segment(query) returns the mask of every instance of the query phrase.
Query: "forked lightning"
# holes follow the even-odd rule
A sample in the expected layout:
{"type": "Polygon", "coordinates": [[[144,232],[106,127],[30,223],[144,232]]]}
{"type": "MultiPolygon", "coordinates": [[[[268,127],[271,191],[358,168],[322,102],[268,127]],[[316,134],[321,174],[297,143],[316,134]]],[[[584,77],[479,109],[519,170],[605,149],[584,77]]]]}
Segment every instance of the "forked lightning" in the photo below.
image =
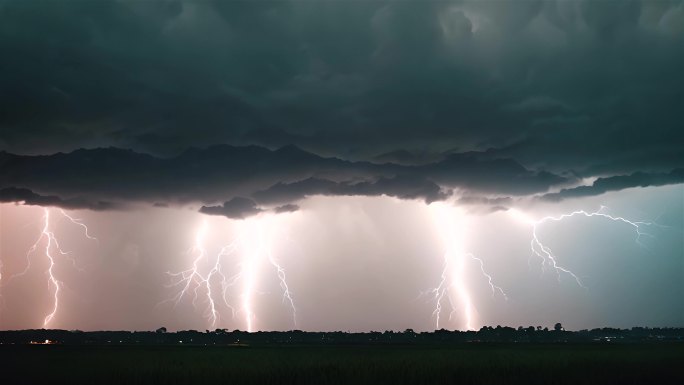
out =
{"type": "Polygon", "coordinates": [[[198,309],[200,296],[205,304],[204,314],[213,329],[220,323],[222,310],[227,310],[233,319],[238,314],[242,315],[246,329],[250,332],[256,330],[256,316],[254,308],[254,297],[262,263],[268,263],[273,267],[283,293],[283,299],[291,309],[293,323],[296,327],[297,322],[295,305],[288,285],[284,268],[277,261],[272,250],[272,228],[269,224],[269,218],[254,217],[240,221],[238,235],[233,241],[223,247],[214,257],[208,253],[206,247],[206,237],[208,230],[208,222],[204,220],[196,233],[194,244],[188,253],[194,257],[191,266],[187,269],[176,273],[168,272],[173,281],[168,287],[180,287],[178,293],[170,299],[162,302],[173,302],[175,308],[186,296],[191,296],[193,306],[198,309]],[[234,296],[239,300],[237,306],[229,291],[232,288],[239,288],[240,293],[234,296]],[[231,260],[233,266],[237,266],[237,272],[231,275],[227,274],[231,260]],[[208,270],[204,268],[207,264],[210,266],[208,270]]]}

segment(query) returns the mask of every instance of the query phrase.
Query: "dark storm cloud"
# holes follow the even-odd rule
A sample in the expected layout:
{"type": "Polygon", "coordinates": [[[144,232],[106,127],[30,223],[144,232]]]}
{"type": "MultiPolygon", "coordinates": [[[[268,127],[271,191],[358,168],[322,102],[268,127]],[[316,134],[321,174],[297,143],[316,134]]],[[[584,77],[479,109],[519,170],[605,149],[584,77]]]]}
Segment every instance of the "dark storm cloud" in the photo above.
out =
{"type": "Polygon", "coordinates": [[[284,204],[286,205],[279,206],[274,209],[274,212],[278,214],[282,213],[293,212],[297,211],[301,208],[297,205],[293,204],[284,204]]]}
{"type": "Polygon", "coordinates": [[[219,215],[234,219],[242,219],[257,214],[263,210],[258,208],[255,202],[250,199],[242,197],[236,197],[220,206],[202,206],[199,211],[202,213],[212,215],[219,215]]]}
{"type": "Polygon", "coordinates": [[[27,205],[48,206],[53,206],[68,209],[110,210],[117,209],[122,209],[125,207],[120,204],[114,204],[109,202],[99,201],[91,201],[80,198],[63,199],[57,196],[47,195],[40,195],[35,193],[28,189],[9,187],[0,189],[0,202],[15,202],[27,205]]]}
{"type": "Polygon", "coordinates": [[[668,173],[650,173],[638,172],[633,174],[599,178],[588,186],[580,186],[568,189],[563,189],[559,192],[555,193],[549,193],[542,196],[541,199],[549,201],[560,201],[564,199],[591,196],[603,194],[610,191],[614,191],[636,187],[660,186],[664,185],[684,183],[684,169],[675,169],[668,173]]]}
{"type": "Polygon", "coordinates": [[[278,203],[285,201],[295,201],[303,199],[309,196],[319,195],[338,196],[373,196],[386,195],[403,199],[422,199],[428,203],[446,198],[450,195],[444,191],[435,183],[425,179],[416,179],[411,176],[400,176],[392,178],[381,177],[373,182],[336,182],[317,178],[313,178],[291,183],[278,183],[265,190],[255,192],[253,196],[260,202],[267,204],[278,203]]]}
{"type": "MultiPolygon", "coordinates": [[[[170,160],[122,153],[92,168],[80,164],[66,179],[94,195],[167,200],[196,200],[216,202],[315,177],[340,185],[337,189],[365,189],[370,195],[385,189],[395,196],[437,197],[428,184],[515,195],[543,192],[548,186],[563,184],[567,175],[594,176],[664,172],[684,166],[684,132],[680,129],[684,114],[684,3],[680,1],[561,1],[199,1],[0,1],[0,147],[10,152],[30,154],[109,146],[131,148],[143,153],[170,156],[170,160]],[[254,181],[235,168],[225,173],[214,164],[209,172],[193,170],[190,161],[206,167],[209,159],[194,160],[184,150],[218,143],[276,148],[290,143],[339,160],[299,159],[292,165],[269,165],[273,171],[250,164],[245,168],[257,174],[254,181]],[[353,163],[346,160],[370,160],[392,163],[386,167],[353,163]],[[179,176],[177,182],[167,174],[175,160],[179,176]],[[152,184],[148,172],[158,168],[161,178],[152,184]],[[207,192],[197,183],[218,178],[207,192]],[[71,180],[85,170],[88,182],[71,180]],[[124,191],[134,179],[139,184],[130,192],[124,191]],[[479,150],[475,161],[472,155],[452,154],[479,150]]],[[[46,174],[48,181],[27,183],[48,191],[61,182],[46,174]]],[[[72,196],[79,195],[79,188],[64,185],[53,189],[72,196]]],[[[46,167],[63,177],[57,165],[46,167]]]]}
{"type": "Polygon", "coordinates": [[[546,171],[530,171],[514,160],[498,158],[490,159],[487,154],[472,152],[468,153],[452,154],[437,162],[413,168],[423,175],[428,175],[440,185],[454,186],[467,185],[483,192],[519,195],[525,195],[547,189],[552,186],[568,182],[568,179],[546,171]]]}
{"type": "Polygon", "coordinates": [[[202,208],[202,212],[237,217],[257,212],[264,207],[283,205],[280,211],[294,209],[290,204],[312,195],[378,196],[384,195],[405,199],[419,199],[428,202],[446,199],[454,189],[480,194],[504,193],[517,196],[544,192],[554,185],[566,183],[570,180],[550,173],[529,171],[514,161],[504,159],[490,160],[480,158],[478,153],[451,155],[442,161],[418,166],[410,166],[388,163],[378,164],[321,157],[292,146],[271,150],[256,146],[240,147],[220,145],[202,149],[190,149],[175,157],[163,158],[115,148],[84,150],[45,156],[27,156],[0,152],[0,188],[23,188],[39,194],[59,197],[66,202],[98,202],[145,203],[158,206],[194,203],[210,204],[202,208]],[[212,206],[217,202],[228,202],[221,206],[212,206]]]}

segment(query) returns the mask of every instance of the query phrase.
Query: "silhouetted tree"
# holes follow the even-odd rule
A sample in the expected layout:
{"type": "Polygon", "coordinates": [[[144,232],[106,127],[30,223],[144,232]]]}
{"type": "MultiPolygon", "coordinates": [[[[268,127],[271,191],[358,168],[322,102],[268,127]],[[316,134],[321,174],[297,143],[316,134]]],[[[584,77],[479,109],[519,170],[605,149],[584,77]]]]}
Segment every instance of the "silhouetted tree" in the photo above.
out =
{"type": "Polygon", "coordinates": [[[561,323],[559,322],[554,325],[554,330],[556,331],[560,331],[564,330],[561,323]]]}

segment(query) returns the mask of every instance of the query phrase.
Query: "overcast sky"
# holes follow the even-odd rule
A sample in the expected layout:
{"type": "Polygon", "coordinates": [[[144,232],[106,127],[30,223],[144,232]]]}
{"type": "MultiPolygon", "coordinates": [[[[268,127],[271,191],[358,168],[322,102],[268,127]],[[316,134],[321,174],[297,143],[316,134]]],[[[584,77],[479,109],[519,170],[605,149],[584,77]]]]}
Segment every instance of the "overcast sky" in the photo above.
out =
{"type": "Polygon", "coordinates": [[[684,1],[511,0],[397,1],[36,1],[0,0],[0,268],[0,328],[50,327],[92,329],[207,328],[341,330],[465,329],[491,325],[551,325],[559,321],[573,329],[604,326],[684,326],[684,74],[684,1]],[[559,221],[541,219],[584,210],[559,221]]]}

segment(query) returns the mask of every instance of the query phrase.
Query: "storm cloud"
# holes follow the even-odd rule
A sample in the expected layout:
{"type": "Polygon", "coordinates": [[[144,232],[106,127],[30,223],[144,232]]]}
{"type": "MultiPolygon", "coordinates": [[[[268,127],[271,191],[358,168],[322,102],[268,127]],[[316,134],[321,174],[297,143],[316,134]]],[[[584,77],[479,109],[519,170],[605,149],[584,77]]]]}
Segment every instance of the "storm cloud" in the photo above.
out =
{"type": "MultiPolygon", "coordinates": [[[[189,202],[213,206],[238,197],[288,204],[308,195],[385,195],[429,201],[442,199],[452,188],[487,198],[541,194],[581,177],[613,178],[620,175],[667,174],[684,167],[684,115],[684,1],[656,1],[467,1],[144,1],[30,2],[0,0],[0,148],[4,150],[0,185],[67,200],[189,202]],[[270,150],[289,145],[305,149],[292,157],[270,150]],[[231,145],[230,157],[210,145],[231,145]],[[29,159],[20,156],[53,154],[29,159]],[[276,189],[292,197],[276,196],[276,189]]],[[[607,191],[603,186],[590,186],[548,195],[547,199],[607,191]]]]}
{"type": "Polygon", "coordinates": [[[541,199],[549,201],[558,201],[570,198],[577,198],[598,195],[608,192],[637,187],[660,186],[671,184],[677,184],[684,183],[684,169],[676,169],[668,173],[647,173],[639,172],[628,175],[623,175],[599,178],[590,185],[564,189],[555,193],[549,193],[542,196],[541,199]]]}
{"type": "Polygon", "coordinates": [[[262,210],[257,207],[255,202],[250,199],[241,197],[236,197],[220,206],[202,206],[199,211],[202,213],[212,215],[219,215],[235,219],[242,219],[246,217],[254,215],[262,211],[262,210]]]}
{"type": "Polygon", "coordinates": [[[46,206],[55,206],[67,209],[86,209],[99,211],[106,210],[122,209],[126,206],[122,204],[114,204],[110,202],[100,201],[90,201],[86,199],[78,198],[63,199],[57,196],[45,195],[37,194],[28,189],[8,187],[0,189],[0,202],[14,202],[27,205],[46,206]]]}
{"type": "Polygon", "coordinates": [[[257,146],[241,147],[218,145],[203,149],[190,149],[176,157],[164,158],[114,148],[86,150],[43,156],[18,155],[0,152],[0,187],[15,193],[5,195],[22,200],[66,207],[78,203],[83,207],[105,208],[128,204],[170,205],[203,204],[202,213],[241,217],[268,209],[291,211],[295,209],[294,203],[310,196],[390,196],[402,199],[419,199],[428,203],[446,199],[456,190],[488,195],[501,193],[519,196],[545,192],[551,187],[572,180],[547,172],[530,171],[512,160],[501,159],[493,160],[479,159],[476,154],[459,154],[438,162],[417,166],[384,163],[356,162],[318,156],[292,146],[271,150],[257,146]],[[87,202],[114,202],[94,205],[87,202]]]}

